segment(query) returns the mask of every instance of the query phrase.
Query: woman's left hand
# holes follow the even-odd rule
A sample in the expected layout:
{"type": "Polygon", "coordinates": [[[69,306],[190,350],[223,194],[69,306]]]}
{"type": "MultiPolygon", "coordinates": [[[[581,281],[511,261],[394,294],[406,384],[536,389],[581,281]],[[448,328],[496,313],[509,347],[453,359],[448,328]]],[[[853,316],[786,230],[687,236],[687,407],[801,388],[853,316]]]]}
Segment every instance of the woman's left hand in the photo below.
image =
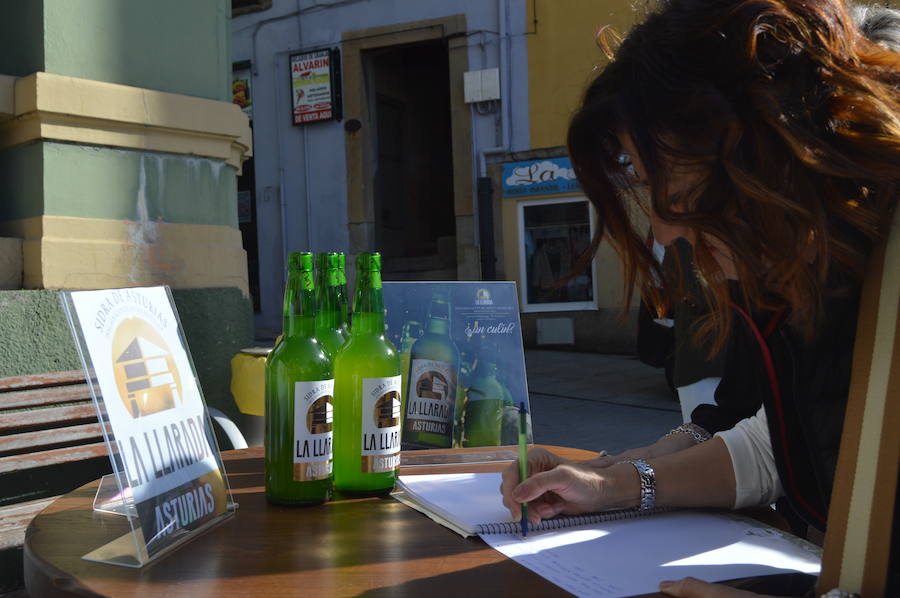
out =
{"type": "Polygon", "coordinates": [[[660,583],[660,592],[679,598],[774,598],[723,585],[709,583],[690,577],[675,581],[666,581],[660,583]]]}

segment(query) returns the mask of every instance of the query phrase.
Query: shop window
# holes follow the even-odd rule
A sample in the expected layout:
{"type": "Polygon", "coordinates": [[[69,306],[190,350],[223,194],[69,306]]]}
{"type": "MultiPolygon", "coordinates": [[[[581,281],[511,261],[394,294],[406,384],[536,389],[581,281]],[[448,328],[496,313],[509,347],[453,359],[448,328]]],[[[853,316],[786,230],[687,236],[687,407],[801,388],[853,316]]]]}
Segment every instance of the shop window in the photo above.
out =
{"type": "Polygon", "coordinates": [[[520,275],[523,311],[558,311],[595,309],[593,263],[567,280],[562,280],[572,274],[579,257],[589,247],[593,232],[591,209],[587,200],[583,198],[525,201],[519,203],[520,275]]]}

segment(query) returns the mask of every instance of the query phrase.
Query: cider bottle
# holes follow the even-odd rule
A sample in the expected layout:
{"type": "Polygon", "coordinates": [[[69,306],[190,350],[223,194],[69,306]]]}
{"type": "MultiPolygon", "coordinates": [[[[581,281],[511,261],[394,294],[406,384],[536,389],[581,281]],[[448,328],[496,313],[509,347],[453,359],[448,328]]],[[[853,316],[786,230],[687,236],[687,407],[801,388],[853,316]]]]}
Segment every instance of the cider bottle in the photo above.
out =
{"type": "Polygon", "coordinates": [[[383,292],[381,278],[381,257],[379,253],[362,253],[357,258],[357,275],[350,338],[335,358],[335,433],[337,440],[335,455],[335,487],[343,493],[360,496],[385,494],[393,488],[400,465],[400,439],[401,381],[399,359],[396,349],[386,337],[383,292]]]}
{"type": "Polygon", "coordinates": [[[403,443],[412,447],[423,448],[448,448],[452,446],[454,415],[460,360],[459,351],[450,335],[450,307],[445,294],[439,291],[434,293],[429,308],[426,324],[425,334],[412,345],[409,364],[407,394],[403,416],[403,443]]]}
{"type": "Polygon", "coordinates": [[[402,380],[401,381],[401,415],[406,412],[405,402],[407,397],[407,391],[410,357],[410,352],[413,344],[422,333],[421,324],[413,319],[403,324],[401,331],[399,354],[402,380]]]}
{"type": "Polygon", "coordinates": [[[338,269],[338,260],[339,254],[332,252],[330,253],[320,253],[316,255],[316,299],[315,332],[317,340],[322,344],[328,356],[333,359],[346,340],[342,328],[342,321],[339,302],[340,284],[338,269]]]}
{"type": "Polygon", "coordinates": [[[315,304],[312,253],[291,253],[283,307],[283,334],[267,359],[265,375],[265,491],[269,502],[288,505],[316,504],[331,499],[333,484],[333,410],[334,380],[332,364],[314,334],[315,327],[314,316],[315,304]]]}
{"type": "Polygon", "coordinates": [[[467,395],[463,445],[467,447],[480,446],[498,446],[501,442],[501,425],[506,393],[504,388],[497,378],[497,359],[493,347],[487,346],[479,358],[467,395]]]}
{"type": "Polygon", "coordinates": [[[338,303],[341,321],[341,331],[345,341],[349,339],[350,331],[350,322],[349,295],[345,268],[346,264],[346,257],[344,253],[337,253],[338,273],[338,279],[339,283],[338,290],[338,303]]]}

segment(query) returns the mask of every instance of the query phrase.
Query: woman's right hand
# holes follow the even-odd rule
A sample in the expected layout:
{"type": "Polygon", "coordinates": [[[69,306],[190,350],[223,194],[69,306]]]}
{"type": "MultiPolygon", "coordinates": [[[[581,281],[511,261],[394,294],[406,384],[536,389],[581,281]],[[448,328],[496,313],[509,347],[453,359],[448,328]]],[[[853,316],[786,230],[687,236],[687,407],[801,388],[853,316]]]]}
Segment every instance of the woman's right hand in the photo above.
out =
{"type": "MultiPolygon", "coordinates": [[[[515,519],[521,518],[521,503],[528,502],[529,521],[534,524],[560,514],[579,514],[592,512],[618,505],[610,504],[610,494],[631,493],[624,480],[618,477],[628,473],[628,468],[612,467],[601,470],[567,461],[543,449],[534,449],[528,453],[528,479],[520,483],[517,463],[510,464],[504,471],[501,489],[504,504],[515,519]]],[[[638,478],[634,475],[635,495],[639,497],[638,478]]]]}

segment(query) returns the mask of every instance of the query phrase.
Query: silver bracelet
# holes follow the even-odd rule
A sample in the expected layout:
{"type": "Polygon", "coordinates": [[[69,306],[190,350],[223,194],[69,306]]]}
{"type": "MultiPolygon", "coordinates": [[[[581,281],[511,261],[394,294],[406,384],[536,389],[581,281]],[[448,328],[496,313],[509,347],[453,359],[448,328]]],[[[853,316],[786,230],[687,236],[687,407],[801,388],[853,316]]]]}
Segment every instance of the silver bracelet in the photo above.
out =
{"type": "Polygon", "coordinates": [[[859,598],[859,595],[854,593],[839,589],[833,589],[822,595],[821,598],[859,598]]]}
{"type": "Polygon", "coordinates": [[[656,494],[656,490],[655,473],[652,467],[645,461],[641,459],[625,459],[621,462],[626,462],[632,464],[637,471],[640,479],[640,501],[639,510],[647,510],[653,508],[655,504],[656,494]]]}
{"type": "Polygon", "coordinates": [[[699,444],[706,441],[710,440],[712,436],[703,428],[693,423],[686,423],[680,425],[669,432],[663,437],[667,437],[679,434],[688,434],[695,440],[695,444],[699,444]]]}

